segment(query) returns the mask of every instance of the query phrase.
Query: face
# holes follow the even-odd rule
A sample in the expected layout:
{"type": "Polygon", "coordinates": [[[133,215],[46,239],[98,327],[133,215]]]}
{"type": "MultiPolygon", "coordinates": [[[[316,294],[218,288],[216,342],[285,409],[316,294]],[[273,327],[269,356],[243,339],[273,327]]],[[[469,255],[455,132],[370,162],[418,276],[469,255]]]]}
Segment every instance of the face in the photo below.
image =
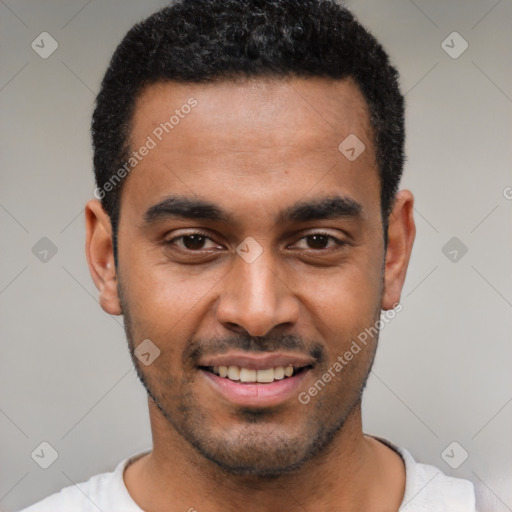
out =
{"type": "Polygon", "coordinates": [[[259,80],[189,85],[170,83],[149,86],[136,102],[130,144],[141,157],[123,184],[118,239],[119,268],[113,269],[108,220],[93,201],[88,208],[88,256],[93,276],[101,291],[101,305],[111,314],[123,313],[130,348],[144,347],[142,359],[132,356],[140,377],[167,427],[190,446],[228,471],[239,474],[275,475],[297,468],[327,447],[359,404],[374,356],[378,336],[368,337],[355,354],[353,340],[378,321],[381,309],[390,309],[398,301],[413,237],[411,226],[406,241],[403,225],[411,207],[394,222],[390,224],[391,239],[386,259],[380,204],[380,188],[367,107],[358,87],[350,80],[299,79],[259,80]],[[347,149],[338,147],[351,133],[357,137],[347,149]]]}

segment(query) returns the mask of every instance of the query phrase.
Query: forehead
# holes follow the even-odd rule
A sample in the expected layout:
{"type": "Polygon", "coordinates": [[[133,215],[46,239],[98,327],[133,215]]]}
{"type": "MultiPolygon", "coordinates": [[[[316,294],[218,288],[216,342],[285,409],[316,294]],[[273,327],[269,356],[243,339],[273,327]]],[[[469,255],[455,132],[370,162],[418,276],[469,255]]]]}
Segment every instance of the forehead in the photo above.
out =
{"type": "MultiPolygon", "coordinates": [[[[371,132],[367,104],[357,84],[351,79],[337,80],[318,78],[247,78],[234,81],[211,82],[204,84],[187,84],[172,82],[161,82],[146,87],[136,100],[132,125],[132,136],[136,138],[152,132],[154,128],[169,120],[176,111],[187,110],[186,105],[191,98],[196,99],[198,106],[193,109],[193,115],[187,115],[186,125],[198,135],[208,135],[206,142],[229,144],[233,146],[240,142],[246,144],[256,140],[258,149],[296,144],[318,144],[329,131],[336,141],[349,128],[363,138],[368,138],[371,132]]],[[[182,125],[178,131],[176,124],[172,131],[172,138],[179,142],[189,135],[182,125]]]]}
{"type": "Polygon", "coordinates": [[[152,148],[137,164],[126,180],[122,196],[130,197],[130,206],[141,210],[169,194],[194,195],[231,203],[232,207],[247,205],[247,201],[260,202],[264,199],[271,202],[274,194],[280,194],[280,203],[287,196],[294,196],[296,200],[315,189],[333,192],[333,188],[346,197],[365,183],[369,193],[379,194],[378,179],[368,107],[357,85],[351,79],[337,80],[318,78],[290,78],[284,79],[255,78],[241,80],[196,84],[165,82],[150,85],[137,97],[131,126],[130,149],[135,151],[149,144],[152,148]],[[364,144],[364,150],[356,160],[350,161],[338,147],[349,136],[354,136],[364,144]]]}

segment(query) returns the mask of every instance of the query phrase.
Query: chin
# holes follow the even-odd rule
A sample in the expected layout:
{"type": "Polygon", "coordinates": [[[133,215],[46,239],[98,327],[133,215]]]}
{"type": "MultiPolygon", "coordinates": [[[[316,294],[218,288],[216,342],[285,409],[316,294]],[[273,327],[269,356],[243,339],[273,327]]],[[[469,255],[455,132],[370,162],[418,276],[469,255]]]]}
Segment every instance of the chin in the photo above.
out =
{"type": "Polygon", "coordinates": [[[214,463],[225,472],[231,475],[244,476],[262,478],[276,478],[282,475],[292,473],[301,467],[310,457],[297,454],[294,449],[288,450],[282,448],[271,453],[269,450],[257,451],[251,450],[250,456],[246,456],[246,450],[242,450],[219,453],[212,453],[202,452],[202,455],[214,463]]]}
{"type": "Polygon", "coordinates": [[[308,461],[329,445],[332,435],[321,428],[318,424],[311,430],[312,425],[304,425],[301,432],[297,432],[297,425],[289,432],[279,424],[274,423],[270,425],[246,425],[242,428],[229,431],[214,432],[210,430],[206,436],[201,432],[188,431],[187,439],[200,455],[214,463],[225,472],[230,475],[264,478],[274,478],[297,471],[308,461]]]}

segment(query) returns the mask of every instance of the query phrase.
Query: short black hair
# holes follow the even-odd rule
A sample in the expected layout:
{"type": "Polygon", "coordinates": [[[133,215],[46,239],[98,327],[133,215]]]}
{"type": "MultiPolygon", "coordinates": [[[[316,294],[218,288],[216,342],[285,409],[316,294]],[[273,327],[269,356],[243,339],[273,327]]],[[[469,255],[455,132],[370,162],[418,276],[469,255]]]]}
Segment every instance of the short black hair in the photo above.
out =
{"type": "Polygon", "coordinates": [[[381,207],[386,245],[388,219],[403,171],[405,134],[404,121],[404,100],[399,87],[399,76],[379,42],[360,24],[349,10],[333,0],[177,0],[133,27],[126,35],[115,51],[102,82],[96,101],[91,128],[93,143],[95,180],[103,207],[109,216],[113,227],[114,257],[117,265],[117,228],[119,220],[122,183],[112,187],[112,177],[129,160],[131,124],[136,99],[145,86],[164,81],[199,83],[238,79],[244,77],[323,77],[336,79],[353,78],[358,85],[368,105],[381,187],[381,207]]]}

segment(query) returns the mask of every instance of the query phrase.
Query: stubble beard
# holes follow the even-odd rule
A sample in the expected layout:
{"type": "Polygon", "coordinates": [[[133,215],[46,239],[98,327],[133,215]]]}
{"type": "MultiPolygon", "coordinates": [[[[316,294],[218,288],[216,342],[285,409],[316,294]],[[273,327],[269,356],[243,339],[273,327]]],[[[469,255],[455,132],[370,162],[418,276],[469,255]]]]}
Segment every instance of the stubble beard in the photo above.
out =
{"type": "Polygon", "coordinates": [[[133,325],[128,305],[123,294],[121,283],[118,279],[118,291],[124,317],[124,326],[132,360],[138,376],[148,395],[170,427],[202,457],[212,462],[229,475],[246,476],[269,480],[298,471],[310,460],[326,454],[336,438],[341,435],[349,418],[360,413],[362,396],[374,361],[378,338],[377,333],[373,349],[362,375],[355,374],[360,384],[356,389],[348,389],[341,379],[336,394],[334,387],[330,395],[322,396],[311,405],[303,405],[305,422],[298,435],[290,435],[273,422],[274,411],[240,408],[232,418],[238,423],[234,431],[230,422],[225,426],[212,424],[212,418],[206,415],[197,400],[190,391],[194,377],[185,378],[180,382],[158,362],[165,358],[160,358],[153,362],[152,369],[159,368],[159,376],[155,379],[134,355],[133,325]],[[269,419],[275,426],[269,429],[269,419]],[[214,434],[215,426],[220,434],[214,434]],[[338,412],[328,414],[333,409],[338,412]]]}

